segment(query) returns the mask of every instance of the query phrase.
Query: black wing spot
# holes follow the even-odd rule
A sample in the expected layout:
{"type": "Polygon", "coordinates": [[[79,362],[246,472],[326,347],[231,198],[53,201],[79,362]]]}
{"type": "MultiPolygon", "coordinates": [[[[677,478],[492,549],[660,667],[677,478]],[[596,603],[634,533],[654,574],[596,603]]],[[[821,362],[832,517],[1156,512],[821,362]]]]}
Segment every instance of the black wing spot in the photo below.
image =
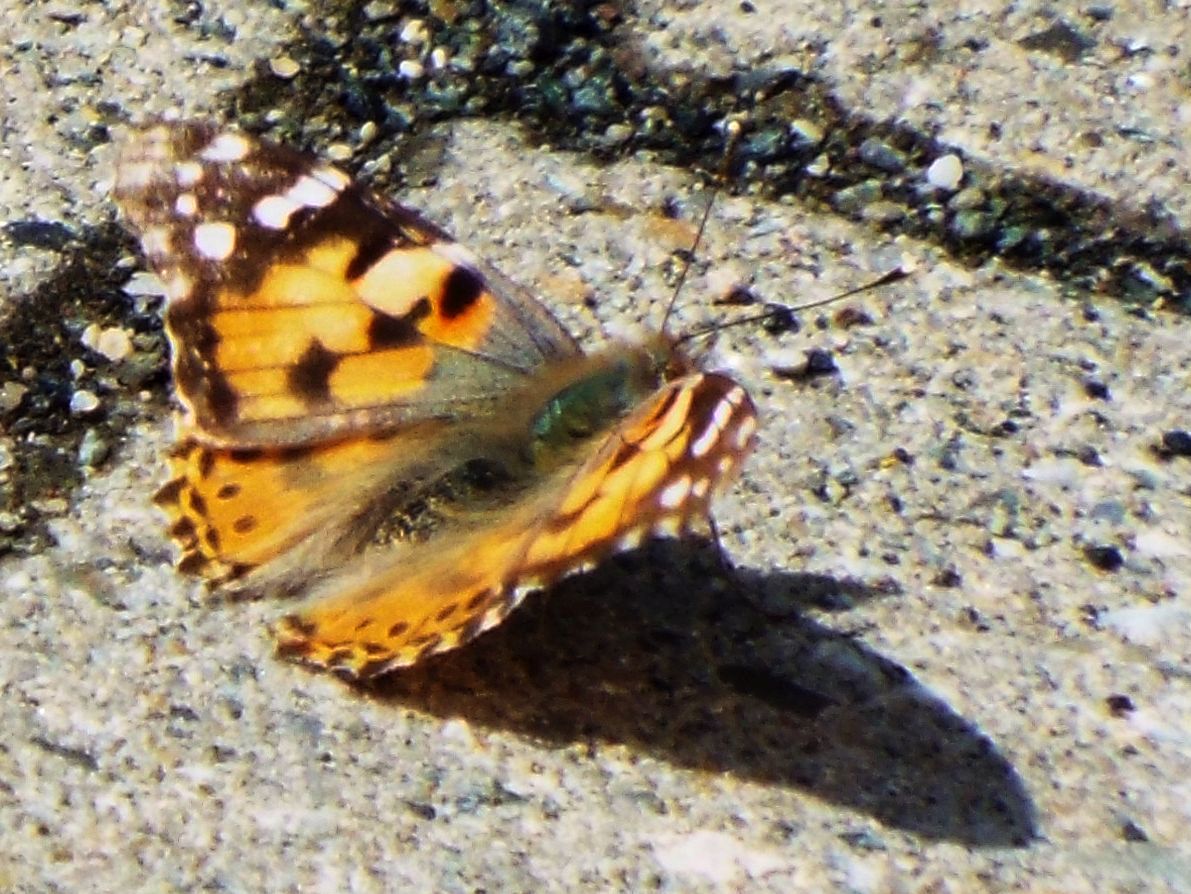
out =
{"type": "Polygon", "coordinates": [[[170,536],[176,540],[186,543],[197,541],[197,529],[194,523],[190,518],[182,517],[177,520],[169,529],[170,536]]]}
{"type": "Polygon", "coordinates": [[[466,313],[485,291],[484,281],[476,271],[464,266],[457,266],[451,271],[443,285],[439,303],[440,312],[446,319],[453,319],[466,313]]]}
{"type": "Polygon", "coordinates": [[[468,599],[465,605],[465,610],[469,612],[475,612],[489,600],[489,591],[485,589],[476,593],[468,599]]]}
{"type": "Polygon", "coordinates": [[[169,481],[158,490],[153,499],[156,504],[163,505],[176,504],[180,502],[180,496],[186,483],[184,479],[180,478],[176,478],[169,481]]]}
{"type": "Polygon", "coordinates": [[[189,553],[177,562],[176,567],[180,572],[190,575],[201,575],[208,565],[208,559],[204,556],[198,553],[189,553]]]}
{"type": "Polygon", "coordinates": [[[253,447],[230,448],[227,454],[232,461],[239,464],[248,464],[260,460],[265,454],[264,449],[253,447]]]}
{"type": "Polygon", "coordinates": [[[204,533],[205,542],[209,550],[213,553],[219,553],[221,550],[221,537],[217,529],[212,527],[206,529],[204,533]]]}
{"type": "Polygon", "coordinates": [[[226,377],[221,374],[211,371],[208,375],[208,384],[206,396],[206,400],[213,418],[222,426],[227,426],[238,418],[240,397],[230,384],[226,377]]]}
{"type": "Polygon", "coordinates": [[[327,404],[331,399],[329,379],[341,360],[340,355],[327,349],[320,341],[314,338],[288,374],[288,384],[303,400],[312,405],[327,404]]]}
{"type": "Polygon", "coordinates": [[[356,253],[346,267],[345,275],[348,280],[354,280],[362,276],[395,247],[387,228],[380,228],[376,233],[366,240],[358,245],[356,253]]]}
{"type": "Polygon", "coordinates": [[[245,515],[236,519],[233,524],[233,529],[240,534],[246,534],[251,532],[257,527],[258,523],[257,519],[251,515],[245,515]]]}
{"type": "MultiPolygon", "coordinates": [[[[370,350],[401,347],[422,341],[422,337],[416,326],[415,321],[411,319],[412,313],[402,316],[394,316],[375,311],[369,325],[368,334],[370,350]]],[[[414,310],[419,309],[416,304],[414,310]]],[[[426,300],[422,299],[419,304],[426,300]]]]}
{"type": "Polygon", "coordinates": [[[407,622],[400,621],[393,624],[388,630],[388,636],[391,638],[396,638],[402,636],[408,631],[410,626],[407,622]]]}
{"type": "Polygon", "coordinates": [[[234,483],[228,483],[221,486],[217,492],[216,497],[221,500],[226,500],[233,499],[239,495],[241,491],[241,485],[234,483]]]}
{"type": "Polygon", "coordinates": [[[277,449],[272,455],[278,462],[289,463],[299,462],[314,453],[316,448],[311,445],[302,445],[300,444],[277,449]]]}
{"type": "Polygon", "coordinates": [[[206,517],[208,514],[208,508],[205,499],[196,491],[189,491],[189,499],[190,507],[195,514],[206,517]]]}
{"type": "Polygon", "coordinates": [[[316,625],[296,615],[288,615],[282,620],[282,625],[291,631],[304,638],[309,639],[313,637],[317,631],[316,625]]]}
{"type": "Polygon", "coordinates": [[[201,450],[199,456],[198,465],[200,477],[207,478],[213,469],[215,464],[215,458],[213,453],[208,450],[201,450]]]}

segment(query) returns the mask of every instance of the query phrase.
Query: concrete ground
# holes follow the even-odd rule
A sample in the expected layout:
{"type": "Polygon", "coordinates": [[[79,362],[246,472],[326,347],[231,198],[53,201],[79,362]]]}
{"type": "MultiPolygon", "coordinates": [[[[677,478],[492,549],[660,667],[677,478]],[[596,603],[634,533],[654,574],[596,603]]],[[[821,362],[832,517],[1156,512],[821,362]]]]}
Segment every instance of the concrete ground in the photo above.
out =
{"type": "Polygon", "coordinates": [[[472,21],[453,3],[414,13],[400,3],[0,3],[0,64],[6,123],[0,157],[0,535],[0,889],[8,891],[916,891],[1189,892],[1191,879],[1191,464],[1178,433],[1191,428],[1191,12],[1185,4],[905,5],[650,2],[536,20],[531,5],[472,21]],[[761,447],[716,513],[729,567],[707,542],[659,541],[554,587],[469,647],[360,689],[277,660],[264,627],[283,610],[277,602],[213,603],[171,567],[171,548],[148,497],[161,478],[170,425],[156,307],[108,196],[114,143],[128,123],[168,111],[275,126],[419,208],[549,303],[590,346],[659,324],[676,265],[706,201],[700,146],[666,136],[731,103],[784,129],[778,149],[764,149],[757,123],[730,190],[718,197],[673,326],[676,332],[750,312],[723,302],[730,295],[791,304],[829,296],[904,264],[912,278],[804,317],[799,333],[745,326],[722,333],[707,364],[733,372],[762,412],[761,447]],[[543,36],[586,48],[582,63],[557,82],[573,115],[507,115],[509,105],[543,87],[543,36]],[[582,92],[609,64],[624,78],[597,96],[582,92]],[[616,103],[644,94],[663,98],[617,120],[616,103]],[[830,352],[836,371],[807,374],[811,350],[830,352]],[[814,148],[794,166],[783,159],[802,141],[814,148]]]}

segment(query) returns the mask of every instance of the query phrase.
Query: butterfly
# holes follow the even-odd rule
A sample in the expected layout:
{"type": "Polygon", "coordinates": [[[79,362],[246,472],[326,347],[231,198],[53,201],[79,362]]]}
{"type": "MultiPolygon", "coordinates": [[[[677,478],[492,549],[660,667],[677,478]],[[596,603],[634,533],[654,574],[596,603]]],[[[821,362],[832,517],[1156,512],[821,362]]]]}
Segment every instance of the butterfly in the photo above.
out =
{"type": "Polygon", "coordinates": [[[757,410],[744,388],[724,374],[701,371],[669,335],[586,353],[545,307],[414,211],[378,196],[336,168],[289,148],[204,122],[162,122],[137,130],[120,150],[113,194],[165,290],[164,317],[179,413],[168,481],[156,495],[179,551],[178,568],[225,592],[303,597],[273,628],[281,655],[355,679],[369,678],[461,645],[501,622],[526,594],[659,534],[680,535],[708,516],[712,495],[733,478],[756,442],[757,410]]]}

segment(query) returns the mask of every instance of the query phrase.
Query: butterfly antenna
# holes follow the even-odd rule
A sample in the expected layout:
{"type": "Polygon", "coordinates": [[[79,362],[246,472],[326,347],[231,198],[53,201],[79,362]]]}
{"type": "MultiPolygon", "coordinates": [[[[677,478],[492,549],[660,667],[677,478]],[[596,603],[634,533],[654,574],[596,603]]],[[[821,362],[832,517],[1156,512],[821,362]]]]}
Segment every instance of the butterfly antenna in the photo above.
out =
{"type": "Polygon", "coordinates": [[[797,306],[772,305],[765,312],[724,323],[719,323],[685,334],[677,339],[675,343],[682,343],[700,337],[743,325],[759,324],[772,320],[788,317],[792,314],[838,302],[847,298],[897,282],[910,276],[912,271],[900,266],[883,274],[876,279],[838,294],[797,306]]]}
{"type": "Polygon", "coordinates": [[[678,299],[703,237],[705,229],[719,189],[727,182],[727,176],[731,160],[742,129],[740,123],[735,120],[730,120],[725,123],[726,143],[721,167],[715,178],[715,188],[711,191],[699,222],[695,237],[686,257],[662,320],[660,331],[666,332],[668,322],[676,306],[678,299]]]}

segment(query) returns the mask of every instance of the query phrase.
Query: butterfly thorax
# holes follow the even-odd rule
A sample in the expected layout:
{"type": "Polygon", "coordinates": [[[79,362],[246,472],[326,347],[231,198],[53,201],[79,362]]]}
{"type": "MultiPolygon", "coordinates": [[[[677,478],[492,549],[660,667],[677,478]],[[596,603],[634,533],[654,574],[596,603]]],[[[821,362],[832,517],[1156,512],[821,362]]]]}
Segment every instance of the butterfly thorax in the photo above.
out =
{"type": "Polygon", "coordinates": [[[563,382],[543,399],[529,424],[529,446],[533,464],[541,472],[568,462],[573,453],[593,437],[605,433],[672,375],[673,352],[667,342],[660,338],[644,345],[620,346],[586,358],[575,368],[560,368],[556,382],[563,382]]]}

